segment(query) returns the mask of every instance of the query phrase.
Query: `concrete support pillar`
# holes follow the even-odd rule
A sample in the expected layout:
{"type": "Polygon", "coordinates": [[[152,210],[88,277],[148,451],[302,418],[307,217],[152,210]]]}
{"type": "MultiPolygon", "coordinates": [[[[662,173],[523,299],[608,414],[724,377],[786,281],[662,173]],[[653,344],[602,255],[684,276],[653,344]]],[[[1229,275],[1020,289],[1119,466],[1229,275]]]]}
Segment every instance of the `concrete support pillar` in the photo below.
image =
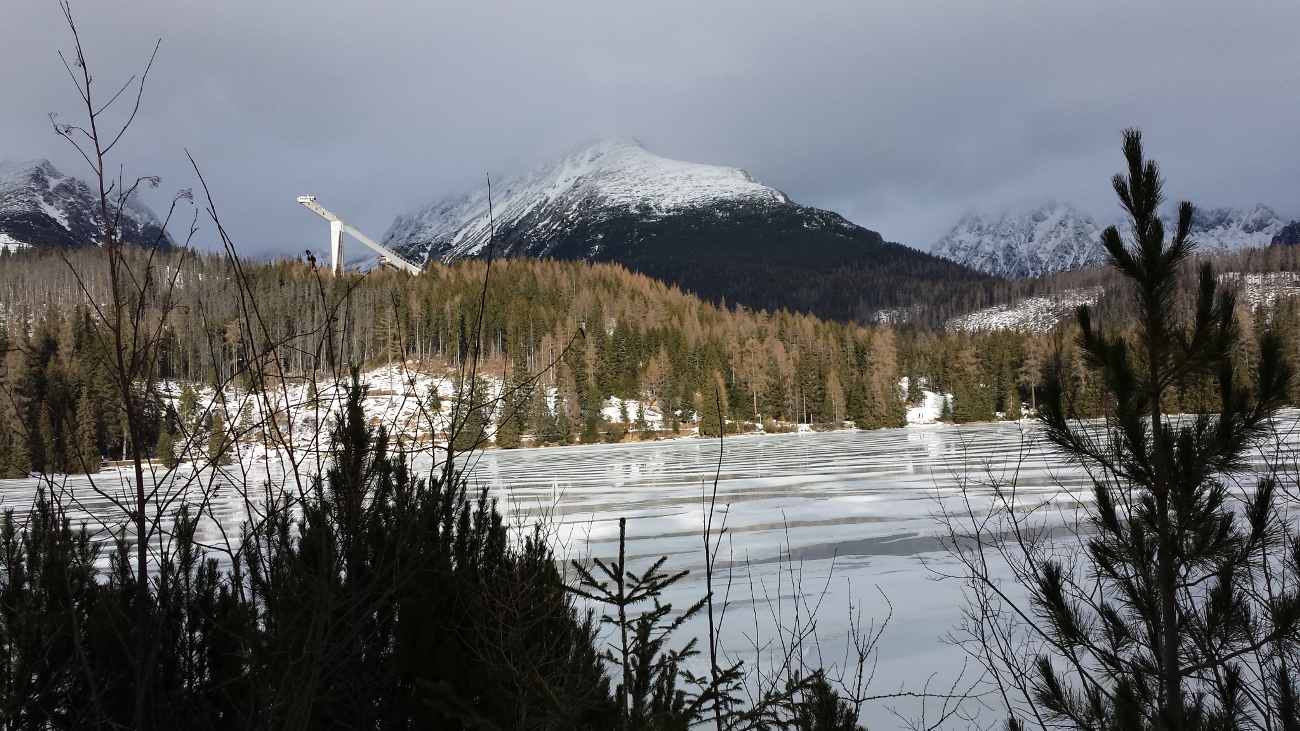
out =
{"type": "Polygon", "coordinates": [[[338,220],[329,221],[330,227],[331,271],[333,275],[338,276],[343,274],[344,270],[343,237],[343,222],[338,220]]]}

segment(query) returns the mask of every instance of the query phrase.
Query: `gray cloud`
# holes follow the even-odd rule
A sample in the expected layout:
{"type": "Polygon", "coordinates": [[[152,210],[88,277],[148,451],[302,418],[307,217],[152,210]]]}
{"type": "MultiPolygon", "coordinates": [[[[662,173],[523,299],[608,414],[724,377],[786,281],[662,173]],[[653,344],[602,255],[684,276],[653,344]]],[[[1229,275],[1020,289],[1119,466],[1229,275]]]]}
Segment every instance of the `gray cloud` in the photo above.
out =
{"type": "MultiPolygon", "coordinates": [[[[514,175],[598,136],[633,136],[667,157],[742,167],[802,203],[833,209],[902,243],[927,249],[967,209],[995,210],[1045,198],[1071,202],[1105,220],[1116,215],[1108,180],[1119,168],[1119,129],[1139,125],[1169,178],[1169,194],[1208,206],[1267,203],[1287,217],[1300,216],[1300,48],[1293,43],[1300,7],[1294,0],[1052,3],[1004,0],[746,1],[626,3],[590,2],[178,2],[171,0],[83,0],[75,8],[98,82],[107,87],[140,68],[157,38],[163,41],[139,121],[120,151],[128,173],[163,175],[165,190],[196,186],[183,151],[195,154],[241,251],[252,254],[322,248],[324,225],[292,200],[308,192],[377,237],[398,212],[481,184],[484,174],[514,175]]],[[[84,173],[84,164],[50,131],[46,112],[76,118],[76,98],[55,52],[71,45],[55,3],[44,0],[11,0],[0,30],[0,157],[47,157],[69,173],[84,173]]]]}

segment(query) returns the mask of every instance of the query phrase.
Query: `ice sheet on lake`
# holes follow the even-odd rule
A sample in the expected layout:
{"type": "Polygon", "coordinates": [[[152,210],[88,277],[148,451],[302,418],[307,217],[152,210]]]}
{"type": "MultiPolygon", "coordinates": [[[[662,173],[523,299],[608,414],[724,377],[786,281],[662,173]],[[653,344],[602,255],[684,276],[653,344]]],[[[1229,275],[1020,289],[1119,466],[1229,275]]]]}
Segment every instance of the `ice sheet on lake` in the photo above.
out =
{"type": "MultiPolygon", "coordinates": [[[[821,642],[814,665],[844,663],[850,594],[860,605],[864,622],[893,614],[882,643],[876,690],[918,689],[928,681],[945,688],[962,668],[963,652],[941,641],[960,617],[962,585],[954,580],[936,580],[932,568],[950,566],[933,515],[944,501],[957,497],[960,480],[1016,479],[1023,500],[1060,498],[1062,510],[1071,510],[1070,494],[1088,486],[1084,474],[1066,467],[1034,438],[1033,427],[1027,422],[965,426],[939,425],[888,430],[726,437],[719,467],[719,441],[698,439],[485,452],[473,457],[470,474],[476,485],[488,487],[508,517],[526,525],[540,515],[548,516],[562,553],[572,558],[616,556],[619,517],[628,518],[628,554],[634,571],[661,555],[669,556],[668,568],[693,571],[668,597],[678,607],[703,596],[702,503],[717,479],[718,523],[725,523],[720,585],[730,585],[730,609],[721,640],[729,652],[746,654],[757,618],[770,638],[772,625],[788,622],[791,599],[800,592],[821,603],[817,621],[821,642]]],[[[233,528],[255,508],[227,486],[213,500],[213,513],[233,528]]],[[[22,509],[36,488],[33,480],[0,481],[0,505],[22,509]]],[[[111,512],[104,499],[89,492],[86,477],[68,478],[58,485],[83,500],[89,513],[111,512]]],[[[279,480],[275,464],[264,461],[249,476],[221,476],[225,482],[279,480]]],[[[864,709],[864,724],[898,723],[882,705],[864,709]]],[[[1296,443],[1296,412],[1288,412],[1281,421],[1289,450],[1296,443]]],[[[685,636],[705,634],[703,619],[683,628],[685,636]]],[[[432,470],[431,457],[417,459],[418,470],[432,470]]],[[[115,472],[98,476],[101,485],[114,485],[115,472]]]]}

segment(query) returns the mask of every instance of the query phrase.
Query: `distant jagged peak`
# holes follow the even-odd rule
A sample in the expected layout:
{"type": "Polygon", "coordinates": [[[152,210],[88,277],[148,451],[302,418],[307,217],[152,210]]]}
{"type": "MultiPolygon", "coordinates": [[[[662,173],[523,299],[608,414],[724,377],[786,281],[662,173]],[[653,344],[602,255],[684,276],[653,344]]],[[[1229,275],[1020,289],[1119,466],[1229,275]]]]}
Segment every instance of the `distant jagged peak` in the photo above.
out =
{"type": "MultiPolygon", "coordinates": [[[[98,243],[102,212],[97,195],[83,179],[62,173],[46,158],[11,159],[0,162],[0,233],[5,235],[6,241],[43,246],[72,247],[98,243]]],[[[149,247],[160,242],[167,249],[175,244],[153,211],[132,192],[122,207],[121,234],[123,241],[149,247]]],[[[116,199],[110,201],[110,210],[119,203],[116,199]]]]}
{"type": "Polygon", "coordinates": [[[37,190],[32,187],[33,182],[40,181],[50,188],[54,188],[60,183],[67,182],[71,184],[81,183],[78,179],[64,174],[57,170],[49,160],[41,158],[33,159],[9,159],[0,161],[0,190],[13,193],[26,191],[36,195],[37,190]]]}
{"type": "MultiPolygon", "coordinates": [[[[0,161],[0,190],[11,195],[22,194],[44,196],[50,191],[54,191],[61,185],[69,186],[69,191],[84,196],[96,196],[91,187],[83,179],[60,172],[48,159],[40,158],[10,159],[0,161]]],[[[149,207],[140,201],[138,194],[132,193],[126,201],[125,211],[142,222],[159,223],[157,217],[149,207]]],[[[116,204],[116,194],[110,201],[110,205],[116,204]]]]}
{"type": "Polygon", "coordinates": [[[1100,263],[1103,253],[1099,243],[1099,228],[1092,218],[1067,204],[1046,201],[1009,209],[997,216],[968,211],[950,232],[933,245],[932,253],[984,272],[1006,277],[1031,277],[1100,263]]]}
{"type": "MultiPolygon", "coordinates": [[[[1280,233],[1286,224],[1271,208],[1262,204],[1249,208],[1220,207],[1216,208],[1195,208],[1190,232],[1198,253],[1218,253],[1235,251],[1247,248],[1261,248],[1270,245],[1274,236],[1280,233]]],[[[1172,210],[1164,217],[1170,225],[1175,221],[1176,211],[1172,210]]]]}
{"type": "MultiPolygon", "coordinates": [[[[1008,277],[1028,277],[1104,264],[1108,258],[1100,240],[1101,227],[1091,217],[1067,204],[1048,202],[1031,207],[1022,207],[1000,215],[969,213],[944,237],[934,244],[932,253],[986,272],[1008,277]]],[[[1198,253],[1221,253],[1268,246],[1286,225],[1270,207],[1259,204],[1248,208],[1196,208],[1190,232],[1198,253]]],[[[1168,232],[1172,231],[1177,213],[1173,204],[1160,211],[1168,232]]],[[[1125,220],[1117,224],[1122,236],[1129,239],[1129,226],[1125,220]]]]}
{"type": "Polygon", "coordinates": [[[1292,246],[1300,243],[1300,221],[1293,221],[1281,229],[1278,234],[1274,235],[1271,241],[1271,246],[1292,246]]]}

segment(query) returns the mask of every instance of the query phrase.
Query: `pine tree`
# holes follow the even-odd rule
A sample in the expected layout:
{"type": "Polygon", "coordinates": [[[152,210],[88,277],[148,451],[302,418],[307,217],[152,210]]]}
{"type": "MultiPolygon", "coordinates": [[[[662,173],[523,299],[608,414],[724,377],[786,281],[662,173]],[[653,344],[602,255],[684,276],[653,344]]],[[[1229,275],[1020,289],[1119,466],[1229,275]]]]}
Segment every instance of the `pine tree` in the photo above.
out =
{"type": "Polygon", "coordinates": [[[495,437],[495,442],[498,447],[505,449],[513,449],[522,446],[520,425],[521,415],[515,407],[516,401],[515,397],[507,397],[498,409],[497,426],[495,437]]]}
{"type": "Polygon", "coordinates": [[[642,438],[651,438],[654,436],[649,426],[644,403],[638,403],[636,421],[636,429],[642,438]]]}
{"type": "Polygon", "coordinates": [[[212,415],[212,423],[207,446],[209,460],[216,465],[229,465],[232,461],[230,436],[227,432],[225,419],[221,409],[215,409],[212,415]]]}
{"type": "Polygon", "coordinates": [[[194,428],[198,407],[198,395],[196,391],[189,382],[182,383],[179,401],[179,417],[187,428],[194,428]]]}
{"type": "Polygon", "coordinates": [[[101,469],[102,460],[99,448],[97,420],[95,414],[88,387],[83,387],[82,395],[76,406],[77,425],[76,429],[77,455],[71,467],[79,472],[92,473],[97,473],[101,469]]]}
{"type": "Polygon", "coordinates": [[[57,439],[50,413],[49,407],[41,403],[38,407],[38,431],[40,440],[42,457],[41,461],[42,471],[47,473],[61,471],[62,460],[58,459],[57,439]]]}
{"type": "Polygon", "coordinates": [[[582,428],[579,438],[579,442],[583,444],[593,444],[600,441],[600,435],[599,428],[600,420],[599,413],[595,411],[590,411],[583,417],[582,428]]]}
{"type": "Polygon", "coordinates": [[[556,405],[556,413],[554,417],[555,431],[555,443],[564,445],[572,443],[573,437],[573,427],[572,422],[569,416],[569,408],[557,398],[556,405]]]}
{"type": "Polygon", "coordinates": [[[165,469],[173,469],[177,464],[177,459],[175,453],[175,442],[172,433],[165,429],[160,432],[158,441],[155,447],[155,455],[165,469]]]}
{"type": "Polygon", "coordinates": [[[837,372],[832,368],[826,382],[823,410],[823,414],[829,417],[831,422],[838,423],[843,422],[845,418],[845,395],[837,372]]]}
{"type": "Polygon", "coordinates": [[[469,452],[483,447],[486,443],[486,426],[482,406],[472,408],[458,408],[452,447],[457,452],[469,452]]]}
{"type": "Polygon", "coordinates": [[[1022,412],[1020,394],[1016,388],[1013,386],[1008,388],[1007,392],[1004,398],[1004,415],[1006,420],[1019,420],[1022,416],[1022,412]]]}
{"type": "Polygon", "coordinates": [[[1139,313],[1131,337],[1095,326],[1089,307],[1080,308],[1078,344],[1088,369],[1104,382],[1110,405],[1102,434],[1072,419],[1059,369],[1049,375],[1041,408],[1046,437],[1070,459],[1088,468],[1095,502],[1088,510],[1084,562],[1076,567],[1053,555],[1038,565],[1029,588],[1047,654],[1038,659],[1033,698],[1045,723],[1063,728],[1168,729],[1294,728],[1299,721],[1287,667],[1295,668],[1300,618],[1300,594],[1296,588],[1300,543],[1286,537],[1291,525],[1277,513],[1278,486],[1266,478],[1252,491],[1236,492],[1229,477],[1246,469],[1245,455],[1267,437],[1271,417],[1285,402],[1291,372],[1282,359],[1278,340],[1266,335],[1259,342],[1260,361],[1249,377],[1234,371],[1232,352],[1239,339],[1233,294],[1220,288],[1209,263],[1201,267],[1193,312],[1183,317],[1179,308],[1179,271],[1191,253],[1192,204],[1180,204],[1176,228],[1168,242],[1157,210],[1162,201],[1162,181],[1155,163],[1144,158],[1139,132],[1130,129],[1123,138],[1128,174],[1115,176],[1114,187],[1131,223],[1133,243],[1127,248],[1115,226],[1101,236],[1111,262],[1130,287],[1139,313]],[[1168,417],[1175,382],[1197,375],[1217,379],[1222,410],[1168,417]]]}
{"type": "Polygon", "coordinates": [[[11,478],[20,476],[13,462],[13,448],[14,437],[4,411],[0,408],[0,478],[11,478]]]}
{"type": "Polygon", "coordinates": [[[983,422],[993,420],[995,415],[991,390],[986,386],[975,381],[973,377],[960,377],[953,383],[953,395],[951,411],[952,419],[957,423],[983,422]]]}

